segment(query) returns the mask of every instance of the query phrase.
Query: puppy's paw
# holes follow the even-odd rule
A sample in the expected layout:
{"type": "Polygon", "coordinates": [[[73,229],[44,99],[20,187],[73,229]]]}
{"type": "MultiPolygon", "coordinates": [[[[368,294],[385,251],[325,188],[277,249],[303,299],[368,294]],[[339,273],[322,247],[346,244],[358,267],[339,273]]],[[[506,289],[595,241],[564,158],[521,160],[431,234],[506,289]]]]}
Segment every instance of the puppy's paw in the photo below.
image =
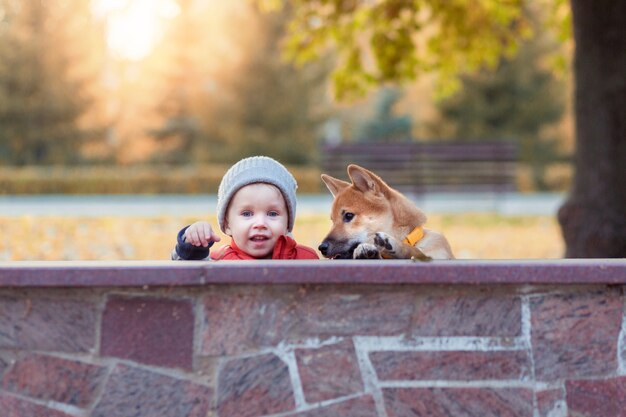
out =
{"type": "Polygon", "coordinates": [[[390,236],[383,232],[377,232],[374,237],[374,243],[383,258],[396,258],[398,248],[400,244],[396,239],[390,236]]]}
{"type": "Polygon", "coordinates": [[[376,246],[368,243],[362,243],[354,250],[353,259],[381,259],[380,253],[376,246]]]}

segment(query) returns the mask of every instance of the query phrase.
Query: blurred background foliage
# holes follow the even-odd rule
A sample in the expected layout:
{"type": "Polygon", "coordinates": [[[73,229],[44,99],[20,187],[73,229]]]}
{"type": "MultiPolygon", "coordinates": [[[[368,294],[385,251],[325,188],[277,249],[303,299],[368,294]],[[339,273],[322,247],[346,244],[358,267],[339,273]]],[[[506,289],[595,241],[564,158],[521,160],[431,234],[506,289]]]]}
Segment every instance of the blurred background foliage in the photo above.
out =
{"type": "MultiPolygon", "coordinates": [[[[84,192],[215,192],[214,185],[227,166],[243,156],[264,153],[300,170],[301,192],[319,192],[318,146],[324,141],[453,140],[500,139],[519,141],[521,151],[520,190],[565,190],[569,184],[569,160],[573,141],[569,74],[556,71],[551,59],[570,56],[570,45],[542,29],[546,14],[541,7],[524,10],[524,18],[512,14],[520,7],[499,7],[500,27],[480,27],[481,14],[467,16],[452,7],[433,7],[431,18],[453,23],[442,33],[427,29],[418,45],[438,55],[415,52],[415,59],[373,75],[367,69],[367,61],[408,52],[389,49],[383,37],[372,40],[370,57],[357,56],[358,47],[345,43],[347,60],[331,73],[342,52],[329,52],[320,47],[326,36],[341,36],[341,24],[374,24],[387,31],[388,36],[407,37],[411,35],[382,11],[370,10],[354,16],[354,21],[337,20],[337,26],[319,24],[319,38],[304,38],[305,32],[298,32],[298,24],[315,24],[306,20],[307,7],[325,7],[316,1],[303,8],[297,1],[267,13],[267,2],[191,0],[28,0],[0,0],[0,193],[84,192]],[[407,75],[403,84],[389,84],[367,95],[348,95],[345,82],[357,87],[372,78],[393,79],[400,73],[407,75]],[[492,31],[478,44],[455,50],[484,31],[492,31]],[[474,48],[492,48],[495,54],[476,57],[474,48]],[[503,58],[496,54],[495,41],[508,52],[503,58]],[[467,69],[460,78],[453,77],[459,66],[467,69]],[[314,55],[320,58],[312,62],[299,59],[314,55]]],[[[428,26],[423,16],[398,11],[397,20],[428,26]]]]}

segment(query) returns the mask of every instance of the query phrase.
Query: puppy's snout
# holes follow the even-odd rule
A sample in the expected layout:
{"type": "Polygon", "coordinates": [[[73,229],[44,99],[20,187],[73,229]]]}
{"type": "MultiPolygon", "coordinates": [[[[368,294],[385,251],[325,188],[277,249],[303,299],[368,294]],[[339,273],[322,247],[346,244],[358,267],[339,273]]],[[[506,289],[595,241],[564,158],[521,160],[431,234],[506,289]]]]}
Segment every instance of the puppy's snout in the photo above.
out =
{"type": "Polygon", "coordinates": [[[324,241],[318,246],[318,250],[322,253],[322,255],[326,256],[330,245],[329,245],[328,241],[324,241]]]}

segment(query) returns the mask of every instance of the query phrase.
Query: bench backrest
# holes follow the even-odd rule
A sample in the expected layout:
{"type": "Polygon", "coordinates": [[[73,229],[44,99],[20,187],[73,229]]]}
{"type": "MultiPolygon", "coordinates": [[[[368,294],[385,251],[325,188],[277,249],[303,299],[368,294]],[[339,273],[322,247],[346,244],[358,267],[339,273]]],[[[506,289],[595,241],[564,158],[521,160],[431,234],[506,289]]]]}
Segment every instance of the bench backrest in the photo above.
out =
{"type": "Polygon", "coordinates": [[[402,192],[419,194],[430,192],[475,192],[479,191],[500,192],[514,191],[516,187],[516,166],[518,151],[516,143],[508,141],[459,141],[451,142],[442,142],[348,143],[333,145],[324,145],[321,150],[322,170],[329,175],[342,179],[347,179],[346,166],[352,163],[359,165],[376,173],[393,187],[402,192]]]}

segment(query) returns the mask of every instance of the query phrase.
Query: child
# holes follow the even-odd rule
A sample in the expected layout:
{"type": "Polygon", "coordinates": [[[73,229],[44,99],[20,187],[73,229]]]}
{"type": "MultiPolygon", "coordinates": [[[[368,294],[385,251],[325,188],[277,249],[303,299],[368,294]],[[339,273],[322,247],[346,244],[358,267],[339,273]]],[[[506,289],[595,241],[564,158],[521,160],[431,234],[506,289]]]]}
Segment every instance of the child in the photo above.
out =
{"type": "Polygon", "coordinates": [[[296,208],[296,180],[283,165],[271,158],[263,156],[256,156],[243,159],[231,167],[223,177],[218,190],[217,213],[220,230],[231,237],[231,243],[210,254],[209,249],[214,243],[221,240],[208,222],[200,221],[184,228],[178,233],[177,244],[172,254],[172,260],[200,260],[204,259],[221,260],[284,259],[320,259],[312,248],[297,244],[288,234],[293,230],[296,208]]]}

